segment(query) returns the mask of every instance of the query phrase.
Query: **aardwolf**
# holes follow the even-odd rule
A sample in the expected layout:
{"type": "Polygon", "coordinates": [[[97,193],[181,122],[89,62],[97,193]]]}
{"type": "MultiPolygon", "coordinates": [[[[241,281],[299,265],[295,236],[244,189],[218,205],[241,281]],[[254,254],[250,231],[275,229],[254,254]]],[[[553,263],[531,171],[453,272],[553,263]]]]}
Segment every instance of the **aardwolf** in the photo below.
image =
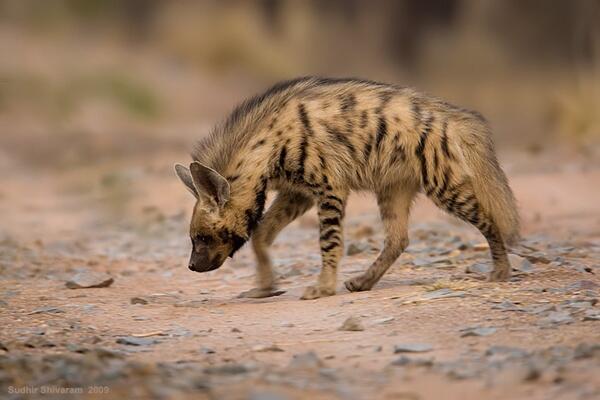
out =
{"type": "Polygon", "coordinates": [[[342,224],[346,202],[350,191],[371,190],[376,196],[385,233],[384,247],[378,257],[365,272],[346,281],[345,286],[350,291],[370,290],[408,245],[407,222],[411,205],[418,192],[423,192],[440,208],[475,226],[487,239],[494,266],[489,278],[493,281],[507,280],[511,274],[505,246],[518,238],[519,220],[514,197],[495,155],[489,127],[481,115],[408,88],[364,80],[305,77],[276,84],[265,92],[245,101],[194,148],[189,168],[179,164],[175,166],[176,173],[196,199],[190,226],[190,235],[193,246],[189,266],[191,271],[203,272],[217,269],[251,237],[257,261],[257,287],[245,294],[250,297],[269,296],[274,288],[274,278],[267,248],[283,228],[315,205],[318,209],[322,268],[317,284],[305,289],[302,299],[312,299],[335,294],[337,267],[343,252],[342,224]],[[263,214],[267,190],[276,190],[278,194],[269,209],[263,214]]]}

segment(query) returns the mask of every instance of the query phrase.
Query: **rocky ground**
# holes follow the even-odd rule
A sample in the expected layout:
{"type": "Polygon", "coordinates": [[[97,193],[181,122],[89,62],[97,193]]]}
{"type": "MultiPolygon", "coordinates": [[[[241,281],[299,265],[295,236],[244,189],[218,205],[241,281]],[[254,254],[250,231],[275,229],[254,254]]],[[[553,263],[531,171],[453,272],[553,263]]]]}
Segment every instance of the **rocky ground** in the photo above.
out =
{"type": "Polygon", "coordinates": [[[412,218],[410,248],[371,292],[348,293],[341,282],[365,269],[376,255],[383,239],[374,201],[360,194],[351,199],[346,226],[346,256],[342,262],[337,296],[300,302],[301,290],[315,280],[319,269],[316,216],[310,213],[284,231],[272,249],[282,295],[264,299],[243,299],[236,296],[253,285],[253,256],[247,247],[219,270],[204,274],[191,273],[185,266],[190,246],[186,233],[192,199],[174,177],[169,166],[183,155],[168,155],[116,165],[65,170],[24,170],[5,160],[1,163],[7,172],[0,190],[0,389],[1,397],[178,398],[291,399],[295,398],[468,399],[594,399],[600,397],[600,195],[600,169],[594,162],[571,159],[510,157],[507,166],[524,218],[524,241],[512,250],[513,280],[505,283],[488,283],[483,279],[490,267],[486,244],[475,230],[440,213],[425,199],[418,200],[412,218]]]}

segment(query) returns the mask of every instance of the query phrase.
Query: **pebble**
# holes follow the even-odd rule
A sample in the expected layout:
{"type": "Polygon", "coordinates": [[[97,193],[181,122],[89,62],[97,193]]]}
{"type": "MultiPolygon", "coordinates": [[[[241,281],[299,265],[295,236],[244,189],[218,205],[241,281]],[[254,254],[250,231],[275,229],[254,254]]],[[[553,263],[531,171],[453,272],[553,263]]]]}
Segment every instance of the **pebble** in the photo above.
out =
{"type": "Polygon", "coordinates": [[[347,318],[344,322],[338,329],[338,330],[343,331],[364,331],[364,328],[361,322],[357,317],[352,316],[347,318]]]}
{"type": "Polygon", "coordinates": [[[513,269],[525,273],[530,273],[534,271],[534,267],[531,262],[527,259],[518,255],[514,254],[509,254],[508,256],[510,264],[513,269]]]}
{"type": "Polygon", "coordinates": [[[556,306],[552,304],[546,304],[542,305],[533,306],[526,308],[526,312],[530,314],[535,315],[542,314],[551,311],[556,311],[556,306]]]}
{"type": "Polygon", "coordinates": [[[451,289],[447,288],[443,288],[426,293],[420,297],[425,300],[441,299],[446,298],[465,297],[467,292],[461,291],[455,291],[451,289]]]}
{"type": "Polygon", "coordinates": [[[214,354],[217,352],[211,348],[206,347],[202,347],[200,350],[201,353],[204,354],[214,354]]]}
{"type": "Polygon", "coordinates": [[[346,253],[349,257],[350,256],[356,255],[370,250],[372,246],[365,242],[352,242],[348,245],[346,253]]]}
{"type": "Polygon", "coordinates": [[[290,399],[289,397],[280,393],[264,390],[258,390],[256,391],[252,391],[247,398],[249,400],[286,400],[290,399]]]}
{"type": "Polygon", "coordinates": [[[406,343],[402,344],[398,344],[394,346],[394,353],[401,353],[405,352],[410,353],[418,353],[431,351],[433,348],[431,345],[423,343],[406,343]]]}
{"type": "Polygon", "coordinates": [[[66,287],[71,289],[90,288],[102,288],[110,286],[115,280],[109,275],[102,272],[84,271],[76,274],[71,279],[66,282],[66,287]]]}
{"type": "Polygon", "coordinates": [[[600,288],[600,285],[592,281],[588,280],[581,280],[576,282],[575,282],[565,287],[565,291],[569,292],[585,290],[594,290],[600,288]]]}
{"type": "Polygon", "coordinates": [[[394,320],[394,317],[384,317],[386,318],[381,318],[373,321],[374,324],[384,324],[388,322],[390,322],[394,320]]]}
{"type": "Polygon", "coordinates": [[[64,310],[57,307],[47,306],[36,309],[26,315],[31,315],[45,313],[57,314],[66,312],[64,310]]]}
{"type": "Polygon", "coordinates": [[[398,358],[390,363],[391,365],[398,366],[409,366],[407,365],[415,366],[419,366],[428,367],[433,366],[434,363],[433,358],[413,358],[403,355],[398,358]]]}
{"type": "Polygon", "coordinates": [[[507,346],[491,346],[486,350],[485,355],[486,356],[496,360],[501,360],[526,357],[529,354],[525,350],[520,348],[507,346]]]}
{"type": "Polygon", "coordinates": [[[33,348],[45,348],[54,347],[57,345],[56,344],[52,342],[45,337],[40,335],[33,335],[26,339],[26,341],[22,344],[26,347],[33,348]]]}
{"type": "Polygon", "coordinates": [[[591,310],[586,310],[583,320],[584,321],[600,321],[600,310],[589,309],[591,310]]]}
{"type": "Polygon", "coordinates": [[[563,311],[554,311],[549,313],[547,317],[541,321],[542,324],[547,323],[559,325],[572,323],[574,321],[570,313],[563,311]]]}
{"type": "Polygon", "coordinates": [[[293,355],[292,359],[289,365],[289,368],[294,369],[316,369],[324,367],[323,363],[316,354],[312,351],[309,352],[293,355]]]}
{"type": "Polygon", "coordinates": [[[487,264],[480,263],[476,263],[474,264],[466,267],[465,271],[466,273],[485,274],[489,273],[492,269],[492,266],[487,264]]]}
{"type": "Polygon", "coordinates": [[[257,352],[284,352],[284,350],[278,346],[274,344],[269,344],[271,345],[257,345],[252,348],[252,351],[257,352]]]}
{"type": "Polygon", "coordinates": [[[519,307],[512,302],[507,300],[506,300],[501,303],[492,306],[492,309],[495,309],[503,311],[514,311],[523,312],[526,310],[523,308],[519,307]]]}
{"type": "Polygon", "coordinates": [[[133,297],[130,299],[130,303],[136,305],[134,304],[138,304],[145,305],[149,303],[147,299],[140,297],[133,297]]]}
{"type": "Polygon", "coordinates": [[[215,366],[211,366],[204,369],[204,373],[215,375],[236,375],[243,374],[247,373],[251,371],[250,367],[244,364],[225,364],[227,365],[215,366]]]}
{"type": "Polygon", "coordinates": [[[494,334],[497,330],[496,328],[492,327],[469,327],[471,328],[466,328],[461,330],[461,337],[467,337],[474,336],[479,337],[488,336],[494,334]]]}
{"type": "Polygon", "coordinates": [[[116,340],[116,343],[121,344],[133,346],[145,346],[152,345],[158,343],[157,340],[149,338],[145,338],[130,336],[124,336],[126,337],[121,337],[116,340]]]}

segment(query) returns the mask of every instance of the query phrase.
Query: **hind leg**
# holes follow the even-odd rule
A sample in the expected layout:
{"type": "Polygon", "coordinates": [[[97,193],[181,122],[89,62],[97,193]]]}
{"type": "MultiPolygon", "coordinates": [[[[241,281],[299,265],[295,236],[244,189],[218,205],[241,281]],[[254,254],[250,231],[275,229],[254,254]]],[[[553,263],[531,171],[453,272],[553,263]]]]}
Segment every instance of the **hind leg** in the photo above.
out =
{"type": "Polygon", "coordinates": [[[488,242],[493,263],[493,269],[489,277],[489,281],[504,281],[510,278],[511,269],[504,241],[497,226],[492,219],[484,213],[480,206],[469,182],[465,181],[456,185],[450,185],[446,184],[437,190],[429,190],[428,194],[438,206],[461,219],[474,225],[484,236],[488,242]]]}
{"type": "Polygon", "coordinates": [[[395,190],[379,194],[377,198],[381,217],[384,226],[385,238],[383,249],[375,261],[368,269],[365,273],[354,277],[345,282],[346,288],[350,291],[363,291],[370,290],[380,279],[402,253],[408,245],[408,235],[407,231],[409,211],[417,190],[405,187],[400,190],[395,190]]]}
{"type": "Polygon", "coordinates": [[[295,192],[281,191],[278,194],[272,205],[264,215],[262,220],[252,236],[252,245],[257,261],[257,287],[248,291],[242,293],[240,297],[250,297],[255,298],[266,297],[272,295],[274,287],[274,280],[271,260],[267,250],[281,230],[295,219],[302,215],[313,206],[314,201],[304,194],[295,192]]]}

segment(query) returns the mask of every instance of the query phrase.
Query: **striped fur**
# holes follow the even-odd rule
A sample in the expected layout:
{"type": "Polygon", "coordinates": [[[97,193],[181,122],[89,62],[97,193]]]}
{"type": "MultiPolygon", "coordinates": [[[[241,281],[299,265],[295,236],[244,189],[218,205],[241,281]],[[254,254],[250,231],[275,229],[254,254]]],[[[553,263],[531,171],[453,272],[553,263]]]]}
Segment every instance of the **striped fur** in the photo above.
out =
{"type": "Polygon", "coordinates": [[[189,268],[201,271],[215,269],[251,236],[258,263],[258,288],[249,295],[267,296],[274,285],[267,248],[281,229],[316,204],[320,221],[320,239],[323,268],[317,285],[307,288],[303,298],[314,298],[335,294],[336,270],[343,251],[343,235],[342,224],[346,199],[351,191],[368,190],[376,194],[386,235],[383,251],[365,273],[347,281],[346,286],[350,291],[370,290],[408,245],[407,222],[411,203],[418,192],[424,192],[439,207],[477,227],[489,242],[494,265],[490,280],[505,280],[511,275],[505,245],[518,238],[519,221],[514,198],[496,158],[488,125],[478,113],[462,109],[411,89],[364,80],[305,77],[277,84],[267,91],[244,102],[206,138],[199,142],[192,154],[194,161],[189,169],[177,166],[178,175],[197,198],[189,231],[195,246],[189,268]],[[269,210],[263,215],[267,190],[277,190],[279,194],[269,210]]]}

